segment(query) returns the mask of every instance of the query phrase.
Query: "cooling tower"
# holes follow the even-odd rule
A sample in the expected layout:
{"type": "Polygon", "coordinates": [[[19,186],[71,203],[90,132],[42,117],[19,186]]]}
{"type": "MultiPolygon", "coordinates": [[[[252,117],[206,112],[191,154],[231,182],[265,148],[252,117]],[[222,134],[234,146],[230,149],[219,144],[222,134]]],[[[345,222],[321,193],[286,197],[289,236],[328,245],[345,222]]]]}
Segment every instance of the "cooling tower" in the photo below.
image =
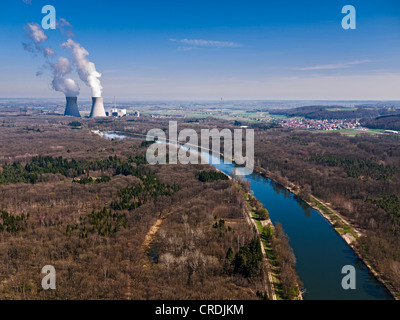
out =
{"type": "Polygon", "coordinates": [[[66,106],[64,114],[66,116],[82,117],[80,115],[77,103],[77,97],[66,97],[66,106]]]}
{"type": "Polygon", "coordinates": [[[103,98],[101,97],[93,97],[92,100],[92,110],[91,108],[90,118],[99,117],[106,117],[106,115],[103,103],[103,98]]]}

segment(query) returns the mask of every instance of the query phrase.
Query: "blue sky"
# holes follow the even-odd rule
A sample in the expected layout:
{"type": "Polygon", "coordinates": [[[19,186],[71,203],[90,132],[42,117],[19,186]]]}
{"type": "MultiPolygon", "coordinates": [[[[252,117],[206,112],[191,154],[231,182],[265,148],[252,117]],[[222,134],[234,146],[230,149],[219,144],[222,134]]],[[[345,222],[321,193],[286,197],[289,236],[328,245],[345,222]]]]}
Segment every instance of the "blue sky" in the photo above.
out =
{"type": "MultiPolygon", "coordinates": [[[[28,23],[41,23],[43,6],[49,4],[56,8],[57,19],[64,18],[73,25],[74,39],[89,51],[89,57],[101,74],[104,98],[118,97],[144,100],[179,99],[258,99],[395,100],[400,99],[400,0],[370,0],[238,1],[210,0],[196,1],[121,1],[1,0],[0,7],[0,97],[64,97],[61,93],[53,91],[50,86],[51,71],[44,69],[42,76],[36,76],[37,71],[42,69],[45,60],[40,56],[34,56],[23,50],[22,43],[29,41],[23,27],[28,23]],[[345,30],[341,27],[342,7],[349,4],[356,8],[357,30],[345,30]]],[[[71,57],[60,45],[69,38],[59,30],[45,30],[48,37],[45,45],[53,48],[58,56],[71,57]]],[[[81,89],[80,98],[90,98],[90,90],[74,72],[68,76],[77,81],[81,89]]]]}

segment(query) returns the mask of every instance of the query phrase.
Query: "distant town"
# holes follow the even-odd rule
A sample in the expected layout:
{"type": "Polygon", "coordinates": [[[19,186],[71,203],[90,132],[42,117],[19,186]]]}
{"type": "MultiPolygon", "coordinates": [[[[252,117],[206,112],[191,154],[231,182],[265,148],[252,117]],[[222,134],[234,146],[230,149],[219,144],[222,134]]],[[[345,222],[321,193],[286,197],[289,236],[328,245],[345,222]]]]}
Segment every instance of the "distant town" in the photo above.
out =
{"type": "Polygon", "coordinates": [[[326,119],[322,120],[312,119],[291,118],[287,119],[281,119],[274,121],[284,127],[297,128],[311,129],[320,130],[331,130],[354,129],[360,129],[361,125],[357,119],[326,119]]]}

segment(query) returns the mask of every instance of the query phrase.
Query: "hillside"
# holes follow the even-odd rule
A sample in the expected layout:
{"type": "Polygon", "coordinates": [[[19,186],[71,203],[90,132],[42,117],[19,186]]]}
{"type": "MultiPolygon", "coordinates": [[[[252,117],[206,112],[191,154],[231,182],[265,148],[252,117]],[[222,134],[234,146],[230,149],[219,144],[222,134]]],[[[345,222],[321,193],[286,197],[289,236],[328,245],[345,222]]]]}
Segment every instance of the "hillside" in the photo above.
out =
{"type": "Polygon", "coordinates": [[[395,130],[399,131],[400,129],[400,114],[395,114],[397,115],[386,115],[377,117],[373,119],[367,119],[363,121],[363,123],[367,128],[374,129],[378,129],[395,130]]]}
{"type": "Polygon", "coordinates": [[[358,119],[363,118],[367,119],[393,113],[399,113],[387,107],[365,107],[347,108],[339,106],[305,106],[303,107],[294,108],[288,109],[282,109],[270,110],[269,113],[273,114],[284,115],[288,117],[304,117],[310,119],[316,119],[320,120],[327,119],[358,119]]]}

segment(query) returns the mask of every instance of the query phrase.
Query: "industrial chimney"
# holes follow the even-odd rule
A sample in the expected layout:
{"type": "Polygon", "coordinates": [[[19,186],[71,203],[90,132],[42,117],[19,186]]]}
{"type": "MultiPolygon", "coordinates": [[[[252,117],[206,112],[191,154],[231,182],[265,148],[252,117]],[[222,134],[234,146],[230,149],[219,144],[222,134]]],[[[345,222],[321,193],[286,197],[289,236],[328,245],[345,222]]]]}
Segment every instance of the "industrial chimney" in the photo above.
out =
{"type": "Polygon", "coordinates": [[[92,97],[92,107],[90,115],[90,118],[101,117],[106,117],[106,115],[103,103],[103,98],[101,97],[92,97]]]}
{"type": "Polygon", "coordinates": [[[77,97],[66,97],[66,106],[64,114],[66,116],[82,117],[80,115],[77,103],[77,97]]]}

